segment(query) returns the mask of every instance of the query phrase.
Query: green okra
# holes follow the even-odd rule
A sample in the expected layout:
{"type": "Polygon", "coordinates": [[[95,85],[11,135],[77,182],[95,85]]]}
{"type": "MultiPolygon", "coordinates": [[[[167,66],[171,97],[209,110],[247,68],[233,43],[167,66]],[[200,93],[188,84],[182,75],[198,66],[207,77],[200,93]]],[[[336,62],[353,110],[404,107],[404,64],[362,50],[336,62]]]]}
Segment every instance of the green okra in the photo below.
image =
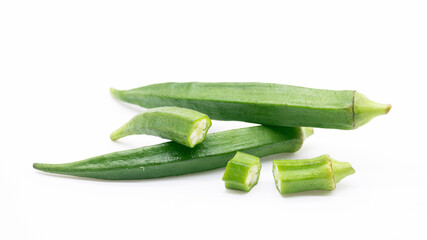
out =
{"type": "Polygon", "coordinates": [[[206,114],[205,114],[189,109],[174,107],[159,107],[150,109],[138,115],[133,118],[123,126],[112,133],[110,137],[113,141],[129,135],[141,134],[145,134],[157,136],[174,141],[189,147],[193,147],[204,140],[207,132],[211,125],[211,121],[206,114]]]}
{"type": "Polygon", "coordinates": [[[111,93],[115,98],[147,108],[163,106],[174,106],[192,109],[205,113],[212,119],[223,120],[236,120],[278,126],[298,126],[344,129],[354,129],[363,125],[375,117],[389,112],[391,105],[375,103],[356,91],[345,90],[339,91],[307,88],[287,85],[263,83],[210,83],[189,82],[185,83],[167,83],[155,84],[129,90],[122,90],[110,89],[111,93]]]}
{"type": "Polygon", "coordinates": [[[156,178],[179,175],[209,170],[224,167],[236,152],[240,151],[260,157],[271,155],[284,152],[294,152],[300,149],[305,138],[309,136],[313,133],[313,129],[308,128],[259,126],[230,130],[216,133],[208,134],[203,142],[197,145],[193,148],[189,148],[180,144],[174,142],[170,142],[123,151],[116,152],[95,157],[80,161],[62,164],[51,164],[35,163],[33,167],[39,170],[52,173],[92,178],[116,180],[127,179],[143,179],[156,178]]]}
{"type": "Polygon", "coordinates": [[[355,171],[349,163],[345,162],[341,162],[331,159],[329,155],[323,155],[312,159],[290,160],[273,160],[273,174],[276,186],[280,193],[284,194],[291,193],[314,190],[334,190],[337,183],[347,176],[353,174],[355,171]]]}
{"type": "Polygon", "coordinates": [[[261,163],[259,158],[255,156],[241,152],[237,152],[235,156],[228,162],[222,179],[225,183],[225,187],[231,189],[239,190],[249,192],[258,182],[259,177],[261,168],[261,163]]]}

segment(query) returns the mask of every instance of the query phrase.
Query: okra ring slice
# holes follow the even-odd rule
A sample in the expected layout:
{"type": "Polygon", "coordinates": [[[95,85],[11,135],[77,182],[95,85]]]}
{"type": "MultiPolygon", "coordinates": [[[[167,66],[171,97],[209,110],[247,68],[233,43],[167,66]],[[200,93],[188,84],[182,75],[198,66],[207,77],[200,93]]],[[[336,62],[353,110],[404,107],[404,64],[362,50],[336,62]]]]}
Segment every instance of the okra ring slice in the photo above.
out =
{"type": "Polygon", "coordinates": [[[120,128],[113,132],[109,137],[114,141],[129,135],[144,134],[157,136],[174,141],[181,144],[192,148],[199,143],[203,141],[211,125],[211,121],[206,114],[201,113],[194,110],[175,107],[161,107],[150,109],[136,116],[120,128]]]}
{"type": "Polygon", "coordinates": [[[258,183],[261,167],[261,163],[259,158],[255,156],[241,152],[237,152],[235,156],[228,162],[222,179],[225,183],[225,187],[229,189],[233,189],[248,192],[258,183]]]}
{"type": "Polygon", "coordinates": [[[311,159],[289,160],[273,160],[273,174],[276,186],[280,193],[284,194],[315,190],[334,190],[336,186],[336,183],[340,181],[347,176],[353,174],[355,171],[349,163],[345,162],[341,162],[331,159],[329,155],[324,155],[311,159]]]}

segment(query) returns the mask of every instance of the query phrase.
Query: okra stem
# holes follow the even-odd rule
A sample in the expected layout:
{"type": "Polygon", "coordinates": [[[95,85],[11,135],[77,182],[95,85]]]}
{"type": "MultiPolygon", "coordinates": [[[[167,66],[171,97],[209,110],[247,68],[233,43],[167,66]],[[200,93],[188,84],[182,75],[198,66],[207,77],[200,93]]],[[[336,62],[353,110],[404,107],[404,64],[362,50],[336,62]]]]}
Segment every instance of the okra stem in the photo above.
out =
{"type": "Polygon", "coordinates": [[[354,120],[354,124],[353,128],[357,128],[365,124],[371,120],[373,118],[380,115],[387,114],[391,109],[391,105],[389,104],[383,104],[374,102],[369,99],[364,95],[360,93],[356,92],[354,92],[354,114],[353,112],[354,120]]]}
{"type": "Polygon", "coordinates": [[[340,162],[335,160],[331,158],[333,172],[334,174],[335,182],[337,183],[339,182],[346,177],[355,173],[355,171],[349,162],[340,162]]]}

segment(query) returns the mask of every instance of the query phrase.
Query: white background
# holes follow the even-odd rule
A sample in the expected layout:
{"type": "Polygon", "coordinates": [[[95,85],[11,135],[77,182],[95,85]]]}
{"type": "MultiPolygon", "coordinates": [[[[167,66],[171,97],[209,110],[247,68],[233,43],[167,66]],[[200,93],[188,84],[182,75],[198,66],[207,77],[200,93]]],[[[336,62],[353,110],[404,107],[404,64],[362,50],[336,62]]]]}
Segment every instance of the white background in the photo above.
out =
{"type": "MultiPolygon", "coordinates": [[[[423,84],[427,79],[427,1],[382,1],[370,0],[348,1],[256,1],[246,0],[190,1],[186,0],[124,1],[37,1],[1,0],[0,5],[0,77],[1,85],[0,150],[0,239],[281,239],[427,239],[427,229],[426,90],[423,84]],[[391,112],[354,131],[317,129],[298,153],[265,158],[259,183],[250,193],[243,194],[225,189],[221,180],[223,169],[190,175],[153,180],[129,181],[100,181],[43,174],[32,169],[32,162],[62,163],[165,141],[151,136],[132,136],[115,143],[109,140],[109,133],[144,109],[118,102],[109,96],[109,87],[126,89],[167,81],[249,81],[272,82],[327,89],[356,89],[375,101],[393,104],[391,112]],[[333,192],[311,192],[282,197],[275,188],[271,171],[273,158],[310,158],[326,153],[338,160],[351,162],[357,172],[341,182],[333,192]]],[[[245,123],[214,121],[210,133],[250,125],[245,123]]]]}

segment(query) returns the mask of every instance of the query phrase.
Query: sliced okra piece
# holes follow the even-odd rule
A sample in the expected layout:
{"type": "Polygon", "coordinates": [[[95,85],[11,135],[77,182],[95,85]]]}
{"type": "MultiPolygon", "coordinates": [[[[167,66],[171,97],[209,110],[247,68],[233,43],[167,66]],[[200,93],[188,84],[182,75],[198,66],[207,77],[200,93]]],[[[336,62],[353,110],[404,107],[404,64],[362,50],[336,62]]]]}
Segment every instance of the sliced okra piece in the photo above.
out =
{"type": "Polygon", "coordinates": [[[109,137],[114,141],[129,135],[144,134],[157,136],[174,141],[181,144],[192,148],[199,143],[203,141],[211,125],[211,121],[206,114],[201,113],[194,110],[175,107],[161,107],[150,109],[136,116],[120,128],[113,132],[109,137]]]}
{"type": "Polygon", "coordinates": [[[277,189],[283,194],[315,190],[334,190],[336,186],[336,183],[340,181],[347,176],[353,174],[355,171],[349,163],[341,162],[331,159],[329,155],[324,155],[311,159],[289,160],[273,160],[273,174],[277,189]]]}
{"type": "Polygon", "coordinates": [[[228,162],[222,179],[225,183],[225,188],[239,190],[248,192],[258,183],[261,167],[260,159],[255,156],[241,152],[237,152],[235,156],[228,162]]]}

